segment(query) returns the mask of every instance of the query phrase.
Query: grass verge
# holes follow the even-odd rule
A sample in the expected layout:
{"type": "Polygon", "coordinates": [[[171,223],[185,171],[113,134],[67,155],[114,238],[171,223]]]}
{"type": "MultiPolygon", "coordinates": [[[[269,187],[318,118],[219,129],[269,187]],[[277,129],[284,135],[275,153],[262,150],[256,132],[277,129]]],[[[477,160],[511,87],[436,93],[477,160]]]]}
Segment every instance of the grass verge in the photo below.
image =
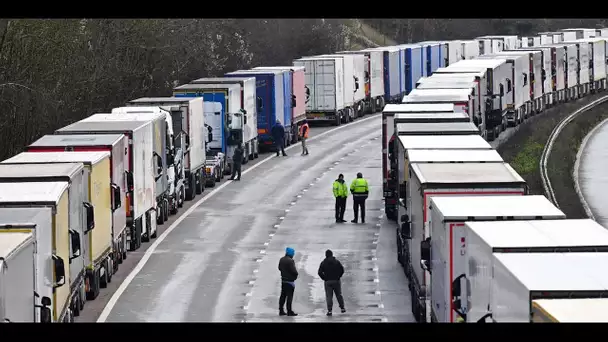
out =
{"type": "MultiPolygon", "coordinates": [[[[506,141],[497,149],[505,161],[509,163],[526,181],[532,194],[544,195],[540,173],[539,164],[540,156],[549,136],[558,123],[577,109],[607,94],[600,93],[575,101],[559,105],[531,118],[523,125],[506,141]]],[[[560,206],[565,213],[570,217],[569,212],[575,213],[579,210],[584,214],[573,187],[571,172],[574,162],[573,158],[572,165],[568,166],[561,162],[548,166],[553,187],[560,183],[560,191],[555,190],[560,206]],[[551,175],[560,173],[560,177],[567,175],[567,180],[557,181],[551,175]],[[562,200],[562,197],[575,197],[575,203],[562,200]],[[568,184],[571,189],[569,193],[561,186],[568,184]],[[580,209],[576,208],[577,204],[580,209]]],[[[565,152],[562,148],[568,148],[568,139],[564,129],[556,142],[549,162],[561,159],[565,152]]],[[[580,140],[578,144],[570,146],[575,158],[580,140]]],[[[594,110],[581,115],[581,118],[593,116],[594,110]]]]}

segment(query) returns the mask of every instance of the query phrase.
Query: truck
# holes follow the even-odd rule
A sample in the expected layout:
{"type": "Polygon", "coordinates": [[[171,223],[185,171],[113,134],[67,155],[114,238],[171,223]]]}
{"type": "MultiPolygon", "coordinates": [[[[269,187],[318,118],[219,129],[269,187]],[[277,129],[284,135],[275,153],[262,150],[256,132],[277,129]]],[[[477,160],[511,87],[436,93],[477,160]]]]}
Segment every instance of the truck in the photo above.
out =
{"type": "MultiPolygon", "coordinates": [[[[529,323],[532,319],[532,301],[542,299],[591,298],[605,298],[608,293],[608,281],[605,272],[597,272],[608,263],[608,252],[592,253],[586,252],[576,253],[539,253],[493,253],[492,262],[493,275],[490,289],[485,288],[481,290],[486,292],[490,291],[491,298],[488,312],[480,323],[490,321],[496,323],[506,322],[513,323],[521,322],[529,323]]],[[[487,281],[481,281],[480,286],[487,286],[487,281]]]]}
{"type": "MultiPolygon", "coordinates": [[[[308,120],[315,121],[330,122],[337,126],[349,120],[352,103],[347,99],[352,98],[351,94],[355,89],[350,87],[346,88],[345,80],[344,60],[337,58],[317,58],[309,57],[292,61],[295,66],[301,66],[305,68],[305,78],[307,98],[306,103],[306,116],[308,120]]],[[[269,132],[271,125],[268,125],[268,132],[269,132]]]]}
{"type": "MultiPolygon", "coordinates": [[[[402,70],[403,77],[402,86],[404,86],[402,92],[404,96],[408,94],[415,89],[416,82],[421,78],[430,75],[429,71],[433,69],[429,64],[431,60],[431,45],[428,45],[428,48],[419,44],[404,44],[404,45],[395,46],[401,50],[403,55],[402,60],[404,64],[402,70]]],[[[432,44],[432,53],[434,53],[436,58],[439,58],[439,44],[432,44]]]]}
{"type": "Polygon", "coordinates": [[[380,47],[376,48],[370,48],[362,50],[364,52],[381,52],[383,57],[383,72],[384,94],[384,104],[400,103],[405,89],[405,84],[403,84],[400,75],[401,73],[405,74],[403,58],[404,57],[400,49],[393,47],[380,47]]]}
{"type": "Polygon", "coordinates": [[[488,60],[478,59],[474,60],[463,60],[443,69],[438,69],[434,75],[438,73],[462,73],[481,72],[480,80],[480,84],[484,85],[482,92],[482,97],[485,107],[485,116],[480,124],[482,131],[482,136],[489,141],[495,140],[506,127],[506,118],[507,106],[512,100],[512,95],[506,92],[506,84],[512,73],[510,65],[503,59],[488,60]]]}
{"type": "MultiPolygon", "coordinates": [[[[253,160],[258,152],[257,134],[257,120],[253,89],[249,88],[247,93],[249,97],[245,103],[242,99],[243,93],[239,84],[202,84],[187,84],[174,88],[173,97],[186,98],[202,97],[204,101],[205,124],[211,129],[211,137],[206,144],[209,150],[209,154],[213,157],[221,152],[225,157],[225,164],[223,168],[225,174],[231,174],[233,167],[232,157],[237,146],[241,144],[244,150],[242,164],[247,164],[249,160],[253,160]]],[[[205,186],[213,187],[219,175],[207,175],[207,180],[205,186]]]]}
{"type": "Polygon", "coordinates": [[[443,62],[439,67],[444,67],[454,63],[465,58],[463,49],[464,45],[462,40],[452,40],[450,41],[441,41],[442,46],[442,50],[443,62]]]}
{"type": "Polygon", "coordinates": [[[228,73],[222,77],[235,77],[239,78],[248,77],[255,77],[256,81],[256,95],[258,139],[259,143],[264,148],[272,146],[273,142],[271,134],[271,129],[277,120],[285,127],[285,144],[289,146],[293,140],[291,136],[292,116],[293,99],[290,94],[289,86],[290,78],[289,73],[283,70],[240,70],[228,73]],[[283,86],[288,81],[288,87],[283,86]]]}
{"type": "MultiPolygon", "coordinates": [[[[173,123],[171,113],[159,107],[153,106],[151,107],[120,107],[112,109],[112,114],[126,114],[141,115],[142,119],[150,118],[154,117],[155,126],[154,131],[155,151],[166,160],[166,177],[157,180],[157,203],[162,203],[165,208],[164,215],[157,215],[160,220],[158,223],[161,224],[168,220],[168,216],[177,214],[180,206],[178,202],[183,202],[183,196],[185,196],[185,187],[183,177],[177,177],[184,174],[183,163],[178,162],[183,160],[183,149],[175,147],[175,135],[173,129],[173,123]],[[160,153],[159,148],[162,144],[160,135],[165,137],[165,150],[160,153]],[[157,116],[164,118],[164,129],[161,127],[162,123],[157,116]],[[160,196],[167,187],[166,195],[161,200],[160,196]],[[165,130],[166,134],[160,134],[165,130]]],[[[127,119],[130,115],[121,115],[120,117],[127,119]]]]}
{"type": "MultiPolygon", "coordinates": [[[[70,236],[77,235],[73,241],[78,240],[79,244],[73,249],[86,252],[70,256],[69,264],[70,286],[70,293],[69,306],[76,317],[80,315],[80,309],[84,306],[85,300],[89,299],[85,287],[85,268],[91,260],[86,253],[90,247],[85,235],[89,232],[84,229],[86,222],[86,208],[91,207],[95,204],[88,201],[85,190],[85,172],[82,164],[78,163],[60,164],[13,164],[9,161],[0,163],[0,183],[33,183],[61,181],[69,184],[68,192],[69,210],[68,224],[70,236]]],[[[18,155],[8,160],[19,157],[18,155]]]]}
{"type": "Polygon", "coordinates": [[[561,97],[558,94],[558,98],[560,98],[565,102],[578,98],[578,50],[577,46],[573,43],[562,42],[562,43],[546,45],[542,46],[550,48],[553,55],[552,62],[556,63],[555,68],[557,72],[556,79],[558,86],[562,85],[561,97]],[[557,61],[563,61],[560,63],[557,61]]]}
{"type": "Polygon", "coordinates": [[[408,163],[407,167],[400,168],[400,185],[404,184],[401,189],[399,202],[404,204],[399,209],[402,240],[408,240],[404,245],[405,264],[406,274],[410,279],[410,289],[412,296],[412,312],[418,321],[427,321],[429,313],[429,307],[427,291],[430,280],[419,259],[421,250],[421,243],[430,237],[430,201],[432,197],[445,196],[472,196],[506,194],[524,196],[528,191],[526,183],[508,163],[478,163],[456,164],[422,163],[417,164],[409,163],[403,158],[399,158],[400,166],[408,163]],[[411,173],[411,177],[402,182],[403,175],[411,173]]]}
{"type": "MultiPolygon", "coordinates": [[[[77,248],[80,244],[80,237],[75,234],[70,234],[69,223],[69,200],[68,196],[69,186],[68,182],[24,182],[26,183],[14,182],[10,183],[0,183],[0,222],[7,223],[0,230],[0,235],[6,233],[30,233],[35,236],[36,244],[35,255],[35,285],[33,303],[40,310],[36,310],[36,322],[73,322],[74,315],[70,307],[70,287],[65,285],[70,284],[69,261],[73,256],[82,253],[77,248]]],[[[87,223],[85,230],[94,229],[94,219],[92,207],[88,207],[87,212],[87,223]]]]}
{"type": "Polygon", "coordinates": [[[461,150],[427,149],[412,149],[408,151],[408,159],[410,163],[467,163],[471,162],[486,163],[503,163],[504,161],[498,152],[492,149],[465,149],[461,150]]]}
{"type": "Polygon", "coordinates": [[[564,42],[569,42],[574,40],[591,38],[595,37],[596,33],[596,29],[578,28],[569,28],[567,29],[563,29],[558,31],[562,33],[564,42]]]}
{"type": "Polygon", "coordinates": [[[155,179],[162,170],[162,161],[160,157],[153,154],[153,125],[152,121],[143,122],[139,121],[102,121],[98,122],[92,121],[80,121],[56,130],[54,134],[61,135],[106,134],[123,133],[128,139],[128,143],[126,159],[129,166],[126,178],[127,190],[126,203],[128,207],[127,214],[127,224],[129,228],[127,238],[130,251],[136,251],[141,245],[142,241],[146,242],[157,236],[156,222],[155,179]]]}
{"type": "MultiPolygon", "coordinates": [[[[461,50],[462,52],[462,56],[459,60],[469,59],[473,59],[479,56],[480,56],[480,46],[478,41],[472,40],[465,40],[461,41],[462,46],[461,50]]],[[[445,66],[448,66],[454,63],[450,63],[445,66]]]]}
{"type": "Polygon", "coordinates": [[[363,55],[365,63],[364,75],[365,91],[365,103],[366,113],[375,113],[384,107],[385,103],[384,65],[383,51],[377,50],[365,50],[361,51],[340,51],[339,54],[348,54],[363,55]]]}
{"type": "Polygon", "coordinates": [[[589,83],[590,91],[594,92],[606,89],[606,72],[607,62],[606,55],[607,43],[605,39],[599,38],[588,38],[586,39],[580,39],[576,41],[577,43],[586,44],[588,51],[588,65],[581,64],[581,68],[587,68],[589,75],[589,83]]]}
{"type": "Polygon", "coordinates": [[[477,128],[472,122],[437,122],[427,116],[429,122],[416,122],[400,123],[396,120],[395,129],[395,134],[399,136],[410,135],[476,135],[480,134],[477,128]]]}
{"type": "Polygon", "coordinates": [[[364,86],[365,76],[365,59],[363,55],[351,54],[327,54],[315,56],[312,57],[340,58],[344,59],[345,74],[345,79],[344,81],[345,87],[349,87],[348,84],[352,82],[353,84],[354,90],[352,94],[352,110],[351,112],[352,116],[351,121],[364,115],[365,111],[365,90],[364,86]],[[351,72],[352,67],[352,77],[346,78],[351,72]]]}
{"type": "MultiPolygon", "coordinates": [[[[68,178],[71,182],[69,193],[70,209],[71,221],[79,220],[80,226],[84,227],[86,220],[86,208],[93,207],[95,229],[90,231],[83,229],[79,234],[82,238],[83,263],[82,270],[74,260],[70,260],[70,275],[73,282],[77,279],[83,279],[83,287],[82,308],[85,294],[87,300],[93,300],[97,298],[101,288],[107,288],[118,268],[118,253],[113,249],[115,245],[125,250],[126,242],[124,237],[116,236],[113,231],[112,220],[112,211],[121,206],[119,188],[111,186],[110,153],[106,151],[96,152],[23,152],[0,163],[0,174],[5,173],[5,177],[0,176],[0,183],[13,177],[17,181],[23,181],[16,172],[26,170],[33,174],[40,174],[44,181],[55,181],[68,177],[58,172],[56,177],[52,177],[51,170],[74,172],[69,169],[78,166],[79,177],[72,176],[68,178]],[[37,171],[43,167],[45,171],[37,171]],[[10,176],[13,172],[16,176],[10,176]]],[[[73,311],[77,317],[80,310],[76,308],[80,288],[72,286],[72,302],[74,306],[73,311]]]]}
{"type": "MultiPolygon", "coordinates": [[[[490,39],[492,48],[492,53],[496,53],[505,50],[518,48],[518,36],[514,35],[489,35],[485,36],[481,36],[476,39],[490,39]]],[[[488,54],[487,52],[484,54],[488,54]]]]}
{"type": "Polygon", "coordinates": [[[533,48],[523,48],[515,50],[507,50],[504,52],[519,52],[528,53],[530,58],[530,97],[533,102],[532,115],[541,112],[546,107],[552,106],[557,100],[557,94],[554,90],[553,78],[557,70],[555,70],[552,52],[550,47],[541,46],[533,48]]]}
{"type": "Polygon", "coordinates": [[[430,284],[427,288],[426,295],[429,311],[426,322],[456,322],[459,316],[466,320],[466,313],[452,307],[454,296],[454,289],[459,288],[461,279],[466,276],[466,270],[469,265],[466,258],[466,254],[468,243],[465,222],[478,222],[503,220],[507,221],[520,220],[548,220],[565,219],[566,215],[552,204],[545,196],[539,195],[521,196],[490,194],[490,196],[473,196],[431,197],[430,202],[430,236],[420,246],[421,255],[420,260],[423,267],[430,277],[430,284]]]}
{"type": "MultiPolygon", "coordinates": [[[[540,47],[546,62],[545,50],[551,57],[551,80],[550,78],[551,89],[553,96],[553,103],[564,103],[567,99],[566,94],[567,86],[566,88],[567,74],[566,72],[567,68],[567,44],[561,43],[557,44],[547,45],[540,47]]],[[[547,88],[545,84],[543,88],[547,88]]],[[[544,68],[546,71],[546,64],[544,68]]]]}
{"type": "Polygon", "coordinates": [[[577,41],[579,40],[571,42],[576,45],[577,53],[577,61],[576,66],[578,74],[577,85],[578,83],[578,92],[577,96],[580,97],[585,96],[589,92],[590,88],[590,84],[591,78],[589,64],[591,56],[590,55],[590,49],[589,44],[583,41],[577,41]]]}
{"type": "Polygon", "coordinates": [[[422,113],[426,112],[439,113],[453,113],[453,104],[387,104],[384,108],[382,114],[382,146],[383,160],[382,164],[383,172],[383,189],[386,206],[386,214],[388,219],[396,220],[396,212],[389,210],[390,209],[397,204],[391,199],[395,196],[387,189],[394,178],[391,178],[392,173],[390,160],[394,150],[394,116],[398,113],[422,113]]]}
{"type": "Polygon", "coordinates": [[[123,110],[119,109],[110,114],[94,114],[80,121],[83,122],[102,122],[106,121],[135,122],[152,122],[153,136],[152,134],[153,154],[157,159],[158,167],[158,173],[155,177],[156,203],[156,220],[159,225],[164,223],[169,218],[171,190],[169,175],[169,166],[173,160],[169,160],[170,156],[167,152],[172,148],[166,142],[172,140],[168,132],[165,117],[167,112],[147,113],[127,113],[128,110],[123,110]]]}
{"type": "Polygon", "coordinates": [[[539,36],[527,37],[523,36],[519,39],[521,39],[521,48],[525,48],[534,47],[541,45],[539,36]]]}
{"type": "Polygon", "coordinates": [[[468,114],[472,122],[476,115],[476,94],[474,94],[474,87],[462,89],[420,89],[418,88],[414,90],[408,95],[403,98],[403,103],[452,103],[454,106],[454,112],[462,112],[468,114]]]}
{"type": "MultiPolygon", "coordinates": [[[[112,263],[115,267],[114,272],[116,272],[118,265],[122,263],[127,257],[128,246],[127,239],[128,232],[127,227],[127,211],[129,206],[126,201],[128,162],[128,138],[122,134],[94,134],[90,135],[45,135],[33,143],[26,147],[26,152],[60,152],[64,151],[81,152],[106,152],[110,153],[110,171],[111,179],[110,184],[112,200],[112,234],[113,238],[112,255],[112,263]]],[[[183,206],[183,199],[181,203],[183,206]]]]}
{"type": "MultiPolygon", "coordinates": [[[[21,322],[36,322],[36,309],[34,305],[35,279],[36,270],[35,265],[36,241],[33,232],[18,232],[10,233],[5,231],[7,224],[0,224],[0,323],[21,322]]],[[[27,224],[22,226],[16,225],[26,231],[35,229],[35,224],[27,224]]]]}
{"type": "Polygon", "coordinates": [[[570,298],[568,299],[540,299],[532,301],[532,314],[531,323],[608,323],[608,298],[570,298]]]}
{"type": "MultiPolygon", "coordinates": [[[[205,122],[204,101],[202,97],[190,98],[168,97],[157,97],[147,98],[145,97],[127,102],[126,106],[158,106],[170,112],[172,117],[173,126],[173,131],[176,132],[175,147],[183,149],[184,161],[185,199],[190,201],[203,192],[205,187],[205,183],[207,178],[205,166],[208,159],[215,165],[224,165],[224,154],[218,154],[209,158],[207,152],[206,140],[208,139],[208,131],[205,126],[205,122]]],[[[222,168],[220,175],[225,174],[222,168]]]]}
{"type": "MultiPolygon", "coordinates": [[[[507,253],[518,254],[537,253],[606,252],[608,248],[608,231],[603,227],[591,219],[562,219],[552,220],[512,220],[488,222],[466,222],[464,226],[466,242],[465,250],[465,265],[470,265],[452,285],[452,292],[461,298],[455,298],[453,310],[458,310],[466,322],[483,322],[493,314],[489,309],[493,278],[492,273],[494,266],[492,258],[494,253],[507,253]],[[469,288],[468,283],[476,285],[469,288]]],[[[521,297],[518,301],[525,299],[521,297]]]]}
{"type": "Polygon", "coordinates": [[[528,55],[517,52],[509,52],[501,51],[500,53],[479,57],[479,59],[487,59],[491,60],[500,59],[505,59],[511,68],[511,75],[507,78],[506,87],[506,92],[511,95],[512,99],[507,107],[506,120],[507,125],[513,127],[518,125],[524,121],[528,116],[532,108],[532,104],[530,96],[530,79],[529,75],[530,69],[530,61],[528,55]]]}
{"type": "Polygon", "coordinates": [[[426,51],[426,57],[424,69],[425,69],[424,75],[428,77],[432,75],[437,68],[446,66],[445,59],[447,53],[447,49],[446,45],[442,42],[436,41],[424,41],[416,44],[422,46],[426,51]]]}
{"type": "Polygon", "coordinates": [[[305,68],[296,66],[272,66],[270,67],[256,67],[252,70],[282,70],[289,76],[290,84],[288,85],[291,90],[291,95],[292,99],[291,104],[292,116],[291,121],[292,123],[290,128],[291,132],[291,143],[294,144],[300,140],[299,133],[300,128],[306,118],[306,107],[305,105],[307,96],[306,92],[305,73],[305,68]]]}

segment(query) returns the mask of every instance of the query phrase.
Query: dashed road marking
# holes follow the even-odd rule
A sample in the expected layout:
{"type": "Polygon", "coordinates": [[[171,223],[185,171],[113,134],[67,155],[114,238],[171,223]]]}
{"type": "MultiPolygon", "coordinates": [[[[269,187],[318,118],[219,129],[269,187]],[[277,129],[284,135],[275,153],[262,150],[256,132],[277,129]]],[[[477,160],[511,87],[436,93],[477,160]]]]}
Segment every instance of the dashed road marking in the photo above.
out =
{"type": "Polygon", "coordinates": [[[261,250],[260,253],[260,254],[264,254],[267,252],[265,250],[261,250]]]}

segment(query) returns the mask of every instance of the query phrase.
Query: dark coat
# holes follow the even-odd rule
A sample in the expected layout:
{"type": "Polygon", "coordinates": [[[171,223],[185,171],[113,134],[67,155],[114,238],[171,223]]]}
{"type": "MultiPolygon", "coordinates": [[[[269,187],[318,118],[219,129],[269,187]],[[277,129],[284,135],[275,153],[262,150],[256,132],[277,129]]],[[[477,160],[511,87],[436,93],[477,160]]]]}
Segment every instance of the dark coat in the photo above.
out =
{"type": "Polygon", "coordinates": [[[234,151],[232,158],[234,166],[235,165],[241,165],[243,160],[243,156],[244,152],[243,148],[237,146],[234,151]]]}
{"type": "Polygon", "coordinates": [[[344,269],[343,266],[335,257],[331,256],[332,257],[326,257],[321,263],[318,272],[320,278],[325,281],[340,280],[344,273],[344,269]]]}
{"type": "Polygon", "coordinates": [[[278,268],[281,274],[281,281],[292,282],[297,279],[298,275],[294,260],[286,255],[280,259],[279,263],[278,268]]]}
{"type": "Polygon", "coordinates": [[[285,130],[282,124],[278,123],[276,123],[271,129],[271,134],[274,140],[277,142],[283,141],[285,136],[285,130]]]}

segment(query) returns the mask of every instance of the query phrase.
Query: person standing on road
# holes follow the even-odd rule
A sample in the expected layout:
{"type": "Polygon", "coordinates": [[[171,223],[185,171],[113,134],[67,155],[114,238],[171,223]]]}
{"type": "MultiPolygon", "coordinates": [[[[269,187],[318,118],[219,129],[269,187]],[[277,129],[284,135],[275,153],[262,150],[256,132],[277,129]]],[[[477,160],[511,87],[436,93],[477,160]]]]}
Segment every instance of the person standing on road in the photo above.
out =
{"type": "Polygon", "coordinates": [[[242,144],[239,143],[235,149],[233,153],[232,160],[232,175],[230,179],[231,180],[235,180],[235,176],[236,176],[238,172],[238,178],[236,178],[236,180],[240,180],[241,176],[241,169],[243,158],[243,153],[244,153],[243,149],[242,144]]]}
{"type": "Polygon", "coordinates": [[[302,155],[308,155],[309,153],[306,144],[309,134],[309,126],[307,120],[305,119],[300,127],[300,134],[302,145],[302,155]]]}
{"type": "Polygon", "coordinates": [[[348,189],[346,184],[344,180],[344,175],[339,173],[339,177],[334,181],[333,186],[333,192],[335,199],[335,215],[336,223],[342,223],[346,222],[344,218],[345,211],[348,194],[348,189]]]}
{"type": "Polygon", "coordinates": [[[287,247],[285,256],[280,259],[278,267],[281,275],[281,292],[279,302],[279,315],[282,316],[286,315],[289,316],[298,316],[292,309],[292,304],[295,287],[295,281],[298,277],[298,273],[293,258],[295,254],[295,250],[293,248],[287,247]],[[284,311],[284,305],[287,301],[287,312],[284,311]]]}
{"type": "Polygon", "coordinates": [[[328,249],[325,253],[326,257],[320,264],[318,272],[319,277],[324,281],[324,286],[326,294],[327,308],[327,316],[332,316],[333,300],[333,295],[335,294],[342,313],[346,312],[341,289],[341,282],[340,278],[344,275],[344,269],[340,261],[335,258],[332,251],[328,249]]]}
{"type": "Polygon", "coordinates": [[[271,135],[274,141],[276,150],[277,156],[279,156],[279,152],[281,152],[283,156],[287,156],[287,155],[284,150],[284,146],[285,130],[283,126],[279,120],[277,119],[275,124],[271,129],[271,135]]]}
{"type": "Polygon", "coordinates": [[[363,178],[362,173],[359,172],[356,179],[351,183],[350,190],[353,196],[353,201],[354,219],[350,222],[357,223],[358,217],[359,207],[361,210],[361,222],[365,224],[365,201],[368,197],[369,189],[367,180],[363,178]]]}

